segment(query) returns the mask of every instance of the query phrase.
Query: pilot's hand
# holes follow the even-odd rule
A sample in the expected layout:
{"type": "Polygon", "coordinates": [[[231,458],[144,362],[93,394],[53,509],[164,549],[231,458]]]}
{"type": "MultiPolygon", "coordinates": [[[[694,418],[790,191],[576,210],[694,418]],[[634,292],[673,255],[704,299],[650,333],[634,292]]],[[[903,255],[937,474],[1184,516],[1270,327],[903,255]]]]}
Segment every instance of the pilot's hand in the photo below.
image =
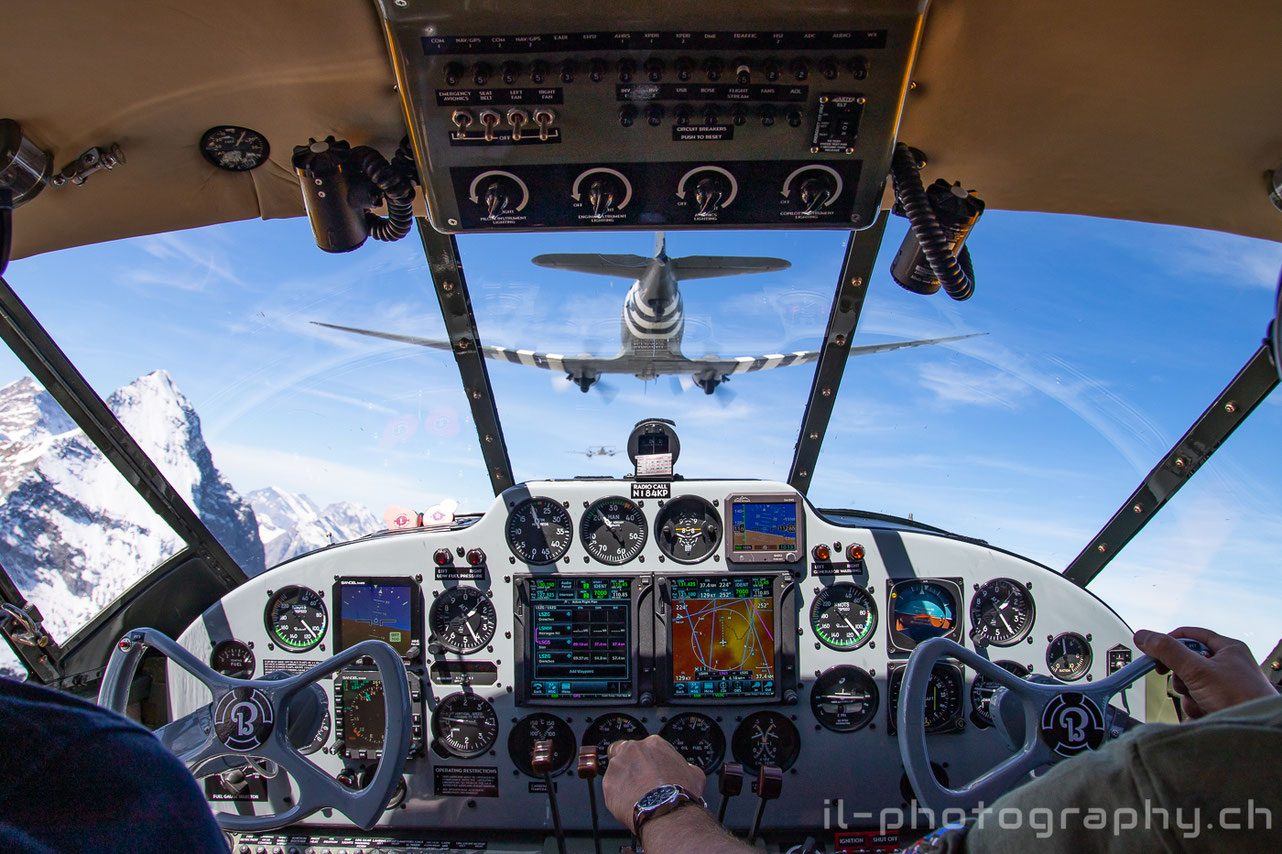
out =
{"type": "Polygon", "coordinates": [[[1277,696],[1277,692],[1257,664],[1249,648],[1242,641],[1222,636],[1208,629],[1196,627],[1180,627],[1168,634],[1142,630],[1135,634],[1134,641],[1139,649],[1159,662],[1157,670],[1161,673],[1174,672],[1173,687],[1181,696],[1181,707],[1186,717],[1193,719],[1258,698],[1277,696]],[[1208,659],[1184,646],[1176,638],[1185,638],[1201,642],[1211,650],[1212,654],[1208,659]]]}
{"type": "Polygon", "coordinates": [[[703,771],[685,760],[669,743],[655,734],[641,740],[622,740],[613,742],[608,749],[609,764],[602,782],[605,803],[610,812],[631,831],[633,810],[639,799],[654,788],[663,785],[678,785],[696,795],[702,795],[707,779],[703,771]]]}

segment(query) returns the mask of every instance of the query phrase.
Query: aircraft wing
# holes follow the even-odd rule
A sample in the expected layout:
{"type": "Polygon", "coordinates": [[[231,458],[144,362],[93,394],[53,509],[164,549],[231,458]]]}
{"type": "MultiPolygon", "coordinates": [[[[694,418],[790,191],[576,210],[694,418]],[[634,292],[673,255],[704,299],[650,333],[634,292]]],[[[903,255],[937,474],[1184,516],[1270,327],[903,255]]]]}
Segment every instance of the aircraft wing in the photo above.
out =
{"type": "Polygon", "coordinates": [[[688,280],[778,271],[787,269],[792,265],[787,260],[769,257],[719,256],[694,255],[672,259],[672,268],[675,276],[682,281],[688,280]]]}
{"type": "MultiPolygon", "coordinates": [[[[685,369],[673,373],[686,373],[692,368],[696,371],[712,371],[726,376],[816,362],[822,351],[812,350],[753,357],[749,356],[726,359],[716,358],[685,359],[685,369]]],[[[988,334],[988,332],[938,338],[889,342],[881,344],[856,346],[850,348],[848,356],[857,356],[908,348],[952,342],[988,334]]],[[[661,373],[670,373],[666,369],[661,373]]]]}
{"type": "Polygon", "coordinates": [[[543,254],[530,259],[534,264],[546,268],[630,279],[638,279],[653,259],[631,254],[564,253],[566,254],[543,254]]]}

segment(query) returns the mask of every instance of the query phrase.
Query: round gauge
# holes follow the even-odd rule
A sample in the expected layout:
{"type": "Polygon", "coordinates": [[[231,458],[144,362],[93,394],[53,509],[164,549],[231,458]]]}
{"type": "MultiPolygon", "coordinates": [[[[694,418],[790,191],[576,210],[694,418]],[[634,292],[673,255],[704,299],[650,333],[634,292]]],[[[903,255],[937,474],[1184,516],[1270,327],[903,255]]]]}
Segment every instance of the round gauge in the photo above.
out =
{"type": "MultiPolygon", "coordinates": [[[[972,711],[971,719],[981,728],[993,726],[993,720],[989,706],[994,695],[1001,686],[996,682],[977,675],[972,684],[970,696],[972,711]]],[[[1009,672],[1022,679],[1027,678],[1030,671],[1022,665],[1012,661],[997,661],[996,664],[1009,672]]]]}
{"type": "Polygon", "coordinates": [[[871,639],[877,624],[877,610],[874,601],[864,588],[854,584],[843,582],[824,588],[812,603],[810,610],[810,621],[812,630],[819,641],[829,648],[844,651],[858,649],[871,639]]]}
{"type": "Polygon", "coordinates": [[[678,714],[670,719],[660,732],[660,736],[669,743],[691,764],[710,774],[721,765],[726,745],[725,737],[719,725],[706,715],[694,712],[678,714]]]}
{"type": "Polygon", "coordinates": [[[474,694],[458,692],[447,696],[439,701],[431,720],[432,732],[442,750],[455,757],[468,758],[478,756],[491,749],[498,737],[498,720],[496,712],[488,701],[474,694]]]}
{"type": "Polygon", "coordinates": [[[640,740],[646,738],[648,733],[644,725],[635,718],[625,713],[610,713],[598,717],[585,731],[582,741],[584,746],[597,745],[599,752],[599,768],[603,774],[608,766],[608,748],[614,741],[629,740],[640,740]]]}
{"type": "Polygon", "coordinates": [[[998,578],[989,581],[979,587],[971,601],[970,614],[972,629],[972,640],[977,644],[989,644],[997,646],[1010,646],[1023,640],[1032,628],[1035,616],[1035,607],[1033,598],[1027,587],[1019,582],[1008,578],[998,578]]]}
{"type": "Polygon", "coordinates": [[[683,564],[692,564],[704,560],[716,549],[721,539],[720,519],[716,510],[710,503],[696,496],[683,496],[666,503],[656,518],[656,537],[659,548],[668,558],[683,564]]]}
{"type": "MultiPolygon", "coordinates": [[[[960,670],[952,664],[939,664],[934,667],[928,681],[925,702],[924,728],[927,733],[948,731],[958,726],[963,701],[964,679],[960,670]]],[[[905,669],[901,667],[891,671],[889,691],[891,699],[889,709],[892,726],[898,727],[898,701],[905,669]]]]}
{"type": "Polygon", "coordinates": [[[895,583],[890,594],[890,603],[892,614],[891,646],[899,652],[914,649],[916,645],[926,640],[951,634],[956,629],[958,607],[957,596],[949,587],[937,582],[914,580],[895,583]]]}
{"type": "Polygon", "coordinates": [[[577,755],[577,743],[569,724],[562,719],[549,713],[535,713],[524,718],[514,726],[509,736],[508,747],[511,760],[520,771],[531,777],[543,777],[533,771],[532,755],[536,742],[549,739],[553,744],[552,754],[553,776],[562,773],[577,755]]]}
{"type": "Polygon", "coordinates": [[[265,624],[269,637],[283,649],[293,652],[307,651],[318,645],[325,635],[328,622],[327,610],[320,594],[309,588],[298,586],[288,586],[279,590],[270,598],[265,613],[265,624]]]}
{"type": "Polygon", "coordinates": [[[200,142],[201,152],[208,162],[219,168],[231,171],[249,171],[263,164],[267,160],[270,150],[267,139],[259,132],[239,126],[217,126],[209,129],[202,136],[200,142]]]}
{"type": "Polygon", "coordinates": [[[332,723],[329,711],[326,708],[320,726],[310,741],[302,747],[298,748],[298,752],[305,755],[313,754],[325,746],[329,739],[331,733],[332,723]]]}
{"type": "Polygon", "coordinates": [[[817,721],[826,728],[838,732],[854,732],[866,726],[874,718],[879,704],[879,694],[874,680],[865,670],[849,665],[839,665],[826,671],[818,677],[812,687],[810,700],[812,711],[817,721]]]}
{"type": "Polygon", "coordinates": [[[1090,644],[1086,638],[1076,632],[1066,632],[1057,636],[1049,643],[1046,654],[1046,662],[1051,674],[1062,681],[1074,681],[1083,677],[1091,667],[1093,656],[1090,644]]]}
{"type": "Polygon", "coordinates": [[[573,523],[567,510],[557,501],[544,497],[533,497],[522,502],[512,509],[507,521],[507,539],[512,552],[521,560],[529,564],[540,565],[551,564],[563,557],[571,545],[573,534],[573,523]]]}
{"type": "Polygon", "coordinates": [[[253,652],[245,643],[235,640],[224,640],[214,646],[210,659],[210,666],[217,672],[223,675],[235,678],[247,679],[252,678],[255,666],[255,658],[253,652]]]}
{"type": "Polygon", "coordinates": [[[736,761],[743,765],[746,771],[756,774],[763,765],[774,766],[786,771],[796,760],[800,750],[800,736],[796,727],[789,719],[775,711],[760,711],[747,716],[736,728],[731,739],[731,749],[736,761]]]}
{"type": "Polygon", "coordinates": [[[591,557],[605,564],[618,565],[626,563],[637,557],[644,546],[648,535],[648,524],[641,508],[632,500],[622,497],[608,497],[597,501],[588,508],[580,521],[580,534],[584,548],[591,557]]]}
{"type": "Polygon", "coordinates": [[[471,653],[487,646],[492,639],[496,629],[496,613],[490,598],[479,589],[468,586],[445,589],[434,599],[429,612],[429,627],[435,641],[450,651],[461,653],[471,653]]]}

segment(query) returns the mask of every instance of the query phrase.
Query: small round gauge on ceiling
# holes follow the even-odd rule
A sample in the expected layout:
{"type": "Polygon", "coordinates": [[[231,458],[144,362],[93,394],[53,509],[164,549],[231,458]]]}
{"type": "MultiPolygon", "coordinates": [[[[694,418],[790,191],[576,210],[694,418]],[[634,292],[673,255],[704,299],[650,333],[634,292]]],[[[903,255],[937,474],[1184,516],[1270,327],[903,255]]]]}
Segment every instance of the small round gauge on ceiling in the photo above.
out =
{"type": "Polygon", "coordinates": [[[432,732],[437,744],[447,754],[461,758],[472,758],[488,752],[497,740],[499,725],[497,715],[492,705],[485,699],[474,694],[459,692],[445,697],[439,702],[431,720],[432,732]]]}
{"type": "Polygon", "coordinates": [[[1076,632],[1065,632],[1051,639],[1046,652],[1046,663],[1051,674],[1062,681],[1075,681],[1085,676],[1093,661],[1093,654],[1089,640],[1076,632]]]}
{"type": "Polygon", "coordinates": [[[810,610],[810,621],[812,630],[819,641],[830,648],[843,651],[855,650],[863,646],[873,637],[877,624],[877,610],[874,601],[864,588],[854,584],[842,582],[824,588],[813,601],[810,610]]]}
{"type": "Polygon", "coordinates": [[[996,646],[1010,646],[1023,640],[1031,630],[1035,619],[1035,604],[1031,593],[1024,584],[1009,578],[995,578],[981,585],[975,593],[970,606],[970,616],[972,628],[972,640],[977,644],[990,644],[996,646]]]}
{"type": "Polygon", "coordinates": [[[304,652],[318,645],[325,636],[328,623],[328,613],[321,595],[310,588],[292,585],[280,589],[270,598],[264,614],[265,627],[271,640],[282,648],[291,652],[304,652]]]}
{"type": "Polygon", "coordinates": [[[235,678],[248,679],[253,677],[255,662],[254,654],[247,644],[237,640],[224,640],[215,645],[210,656],[210,666],[217,672],[223,675],[235,678]]]}
{"type": "Polygon", "coordinates": [[[604,564],[619,565],[629,562],[638,556],[645,544],[648,534],[648,525],[643,511],[637,503],[627,498],[615,496],[601,499],[593,503],[585,512],[580,522],[580,534],[583,546],[590,556],[604,564]]]}
{"type": "Polygon", "coordinates": [[[715,550],[721,539],[721,519],[716,509],[704,499],[696,496],[683,496],[667,502],[659,512],[656,521],[656,539],[659,549],[669,558],[679,563],[692,564],[704,560],[715,550]]]}
{"type": "Polygon", "coordinates": [[[812,711],[817,721],[826,728],[838,732],[853,732],[862,728],[872,721],[879,706],[879,694],[874,680],[865,670],[849,665],[838,665],[822,673],[812,685],[810,698],[812,711]]]}
{"type": "Polygon", "coordinates": [[[497,617],[492,601],[485,593],[475,587],[461,586],[444,590],[434,599],[429,612],[428,622],[433,641],[449,651],[460,653],[470,653],[486,647],[492,639],[496,629],[497,617]]]}
{"type": "Polygon", "coordinates": [[[726,746],[726,739],[719,725],[708,716],[695,712],[687,712],[675,716],[666,723],[659,735],[676,749],[686,761],[710,774],[719,767],[723,759],[726,746]]]}
{"type": "Polygon", "coordinates": [[[583,736],[582,742],[584,746],[595,746],[599,749],[598,760],[599,768],[603,774],[608,767],[608,750],[610,745],[616,741],[645,739],[648,734],[646,727],[634,717],[625,713],[607,713],[595,719],[589,726],[583,736]]]}
{"type": "Polygon", "coordinates": [[[568,511],[556,500],[545,497],[531,497],[513,507],[507,520],[506,531],[509,547],[518,559],[532,565],[547,565],[559,560],[566,554],[572,542],[574,525],[568,511]]]}
{"type": "Polygon", "coordinates": [[[224,170],[240,172],[252,170],[266,162],[270,153],[270,148],[266,137],[256,131],[239,126],[227,125],[211,127],[202,136],[200,142],[200,150],[205,159],[213,165],[224,170]]]}

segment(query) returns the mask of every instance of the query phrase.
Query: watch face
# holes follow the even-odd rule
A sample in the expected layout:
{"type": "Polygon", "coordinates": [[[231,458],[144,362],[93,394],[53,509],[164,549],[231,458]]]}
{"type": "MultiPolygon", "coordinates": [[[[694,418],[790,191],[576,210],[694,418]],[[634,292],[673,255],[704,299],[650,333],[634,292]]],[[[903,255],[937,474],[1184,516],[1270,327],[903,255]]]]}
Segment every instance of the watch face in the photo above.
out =
{"type": "Polygon", "coordinates": [[[636,806],[640,809],[650,809],[669,801],[676,796],[678,790],[676,786],[672,785],[665,785],[656,788],[650,791],[639,800],[636,806]]]}

